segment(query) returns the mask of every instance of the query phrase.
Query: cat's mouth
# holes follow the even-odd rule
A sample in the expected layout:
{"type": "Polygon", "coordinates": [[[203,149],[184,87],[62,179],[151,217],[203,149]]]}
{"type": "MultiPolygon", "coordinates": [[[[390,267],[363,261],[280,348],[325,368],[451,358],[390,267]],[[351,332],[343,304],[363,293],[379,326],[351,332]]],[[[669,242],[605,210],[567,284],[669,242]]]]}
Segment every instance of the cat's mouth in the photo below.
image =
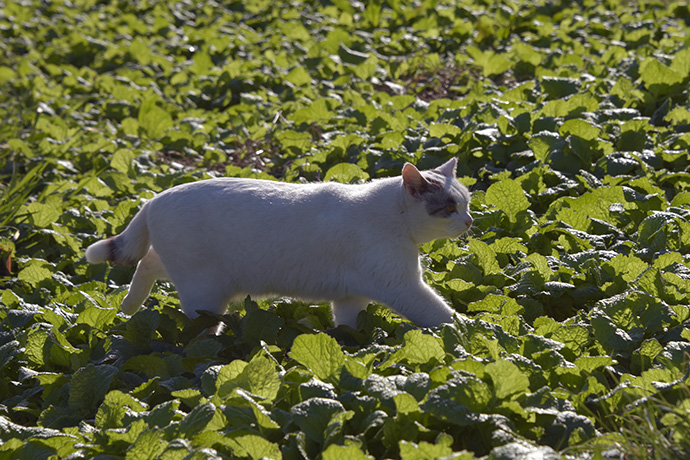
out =
{"type": "Polygon", "coordinates": [[[470,232],[473,227],[472,227],[471,223],[469,224],[465,223],[464,228],[462,228],[458,229],[455,233],[455,237],[459,237],[466,234],[470,232]]]}

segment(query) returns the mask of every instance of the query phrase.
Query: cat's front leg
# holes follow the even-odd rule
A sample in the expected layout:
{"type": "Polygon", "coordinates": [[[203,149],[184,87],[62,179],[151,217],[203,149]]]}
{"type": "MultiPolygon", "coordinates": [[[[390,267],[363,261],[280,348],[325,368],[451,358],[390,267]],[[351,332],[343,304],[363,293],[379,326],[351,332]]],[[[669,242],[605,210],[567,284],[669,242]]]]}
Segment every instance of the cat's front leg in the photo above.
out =
{"type": "Polygon", "coordinates": [[[424,282],[421,279],[418,283],[406,286],[391,302],[386,302],[391,308],[417,325],[423,327],[434,327],[444,323],[452,323],[454,310],[449,306],[443,298],[424,282]]]}
{"type": "Polygon", "coordinates": [[[370,301],[366,298],[353,296],[339,299],[332,302],[335,326],[346,325],[356,329],[357,327],[357,319],[358,315],[361,311],[365,310],[370,301]]]}

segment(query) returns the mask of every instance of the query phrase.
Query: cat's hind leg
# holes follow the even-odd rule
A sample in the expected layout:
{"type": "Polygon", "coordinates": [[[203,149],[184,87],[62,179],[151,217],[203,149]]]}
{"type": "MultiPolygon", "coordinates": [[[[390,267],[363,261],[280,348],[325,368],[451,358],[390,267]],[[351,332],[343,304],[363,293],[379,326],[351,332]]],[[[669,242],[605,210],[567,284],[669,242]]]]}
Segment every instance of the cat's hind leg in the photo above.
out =
{"type": "MultiPolygon", "coordinates": [[[[219,315],[221,315],[225,313],[232,297],[224,290],[220,288],[220,282],[214,278],[209,276],[205,278],[197,277],[192,278],[186,277],[183,282],[175,283],[180,299],[182,310],[189,319],[196,319],[199,315],[199,311],[205,311],[219,315]]],[[[220,335],[224,328],[223,322],[221,322],[207,329],[207,335],[220,335]]]]}
{"type": "Polygon", "coordinates": [[[138,263],[128,293],[123,300],[121,306],[121,310],[128,315],[133,315],[138,310],[149,295],[154,284],[157,280],[169,278],[167,272],[158,255],[151,246],[147,253],[138,263]]]}
{"type": "Polygon", "coordinates": [[[357,327],[357,317],[361,311],[365,310],[370,301],[367,298],[352,296],[339,299],[332,302],[335,326],[346,325],[356,329],[357,327]]]}
{"type": "Polygon", "coordinates": [[[226,312],[231,297],[222,286],[222,281],[211,275],[205,277],[203,273],[199,273],[194,276],[188,274],[183,280],[177,281],[173,278],[173,280],[179,295],[182,309],[186,316],[192,319],[199,317],[198,311],[205,311],[220,315],[226,312]]]}

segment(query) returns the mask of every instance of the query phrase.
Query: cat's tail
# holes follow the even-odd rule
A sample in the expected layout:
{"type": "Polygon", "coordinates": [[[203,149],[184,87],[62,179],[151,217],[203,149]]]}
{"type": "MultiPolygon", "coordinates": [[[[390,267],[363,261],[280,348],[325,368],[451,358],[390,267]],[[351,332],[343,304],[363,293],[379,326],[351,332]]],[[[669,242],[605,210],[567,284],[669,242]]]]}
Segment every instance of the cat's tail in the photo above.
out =
{"type": "Polygon", "coordinates": [[[150,246],[149,235],[146,216],[147,204],[145,204],[134,217],[123,232],[118,235],[99,241],[91,245],[86,249],[85,254],[86,260],[92,264],[109,261],[115,264],[128,265],[134,265],[145,256],[150,246]]]}

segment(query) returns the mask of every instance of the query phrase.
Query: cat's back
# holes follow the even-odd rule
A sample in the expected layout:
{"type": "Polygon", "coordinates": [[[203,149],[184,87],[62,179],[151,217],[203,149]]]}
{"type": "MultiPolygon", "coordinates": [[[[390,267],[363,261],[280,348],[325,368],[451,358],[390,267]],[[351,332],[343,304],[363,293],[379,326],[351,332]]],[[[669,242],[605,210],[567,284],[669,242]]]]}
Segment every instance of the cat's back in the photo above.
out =
{"type": "Polygon", "coordinates": [[[220,267],[224,273],[248,272],[250,266],[257,270],[246,277],[260,279],[272,273],[275,280],[282,279],[286,272],[311,270],[313,278],[335,269],[324,265],[324,253],[340,261],[342,266],[356,266],[362,254],[368,253],[371,246],[390,240],[390,232],[381,232],[379,227],[391,228],[396,226],[388,222],[376,203],[387,200],[383,196],[374,196],[381,191],[382,180],[359,185],[350,185],[333,182],[299,184],[250,179],[218,178],[180,185],[159,194],[146,205],[147,222],[152,244],[163,260],[169,272],[198,265],[198,261],[220,267]]]}
{"type": "Polygon", "coordinates": [[[393,187],[392,179],[380,179],[363,184],[351,185],[334,182],[290,183],[266,180],[239,178],[216,178],[179,185],[165,191],[151,200],[148,207],[149,220],[175,222],[179,220],[205,221],[216,219],[220,216],[233,217],[235,222],[239,220],[256,224],[268,221],[282,221],[284,226],[289,222],[302,223],[306,222],[330,224],[354,219],[369,221],[370,214],[378,214],[377,208],[387,207],[393,187]]]}
{"type": "Polygon", "coordinates": [[[259,179],[235,178],[217,178],[182,184],[171,188],[161,193],[152,200],[160,204],[181,206],[190,205],[197,207],[208,205],[217,207],[238,206],[276,206],[313,205],[320,201],[328,202],[333,200],[342,202],[358,195],[358,186],[347,185],[334,182],[298,183],[291,183],[259,179]]]}
{"type": "Polygon", "coordinates": [[[297,184],[260,179],[223,177],[190,182],[177,185],[159,194],[156,198],[162,200],[189,199],[228,198],[234,196],[240,196],[246,198],[254,196],[259,197],[270,195],[279,195],[297,191],[301,188],[312,184],[297,184]]]}

